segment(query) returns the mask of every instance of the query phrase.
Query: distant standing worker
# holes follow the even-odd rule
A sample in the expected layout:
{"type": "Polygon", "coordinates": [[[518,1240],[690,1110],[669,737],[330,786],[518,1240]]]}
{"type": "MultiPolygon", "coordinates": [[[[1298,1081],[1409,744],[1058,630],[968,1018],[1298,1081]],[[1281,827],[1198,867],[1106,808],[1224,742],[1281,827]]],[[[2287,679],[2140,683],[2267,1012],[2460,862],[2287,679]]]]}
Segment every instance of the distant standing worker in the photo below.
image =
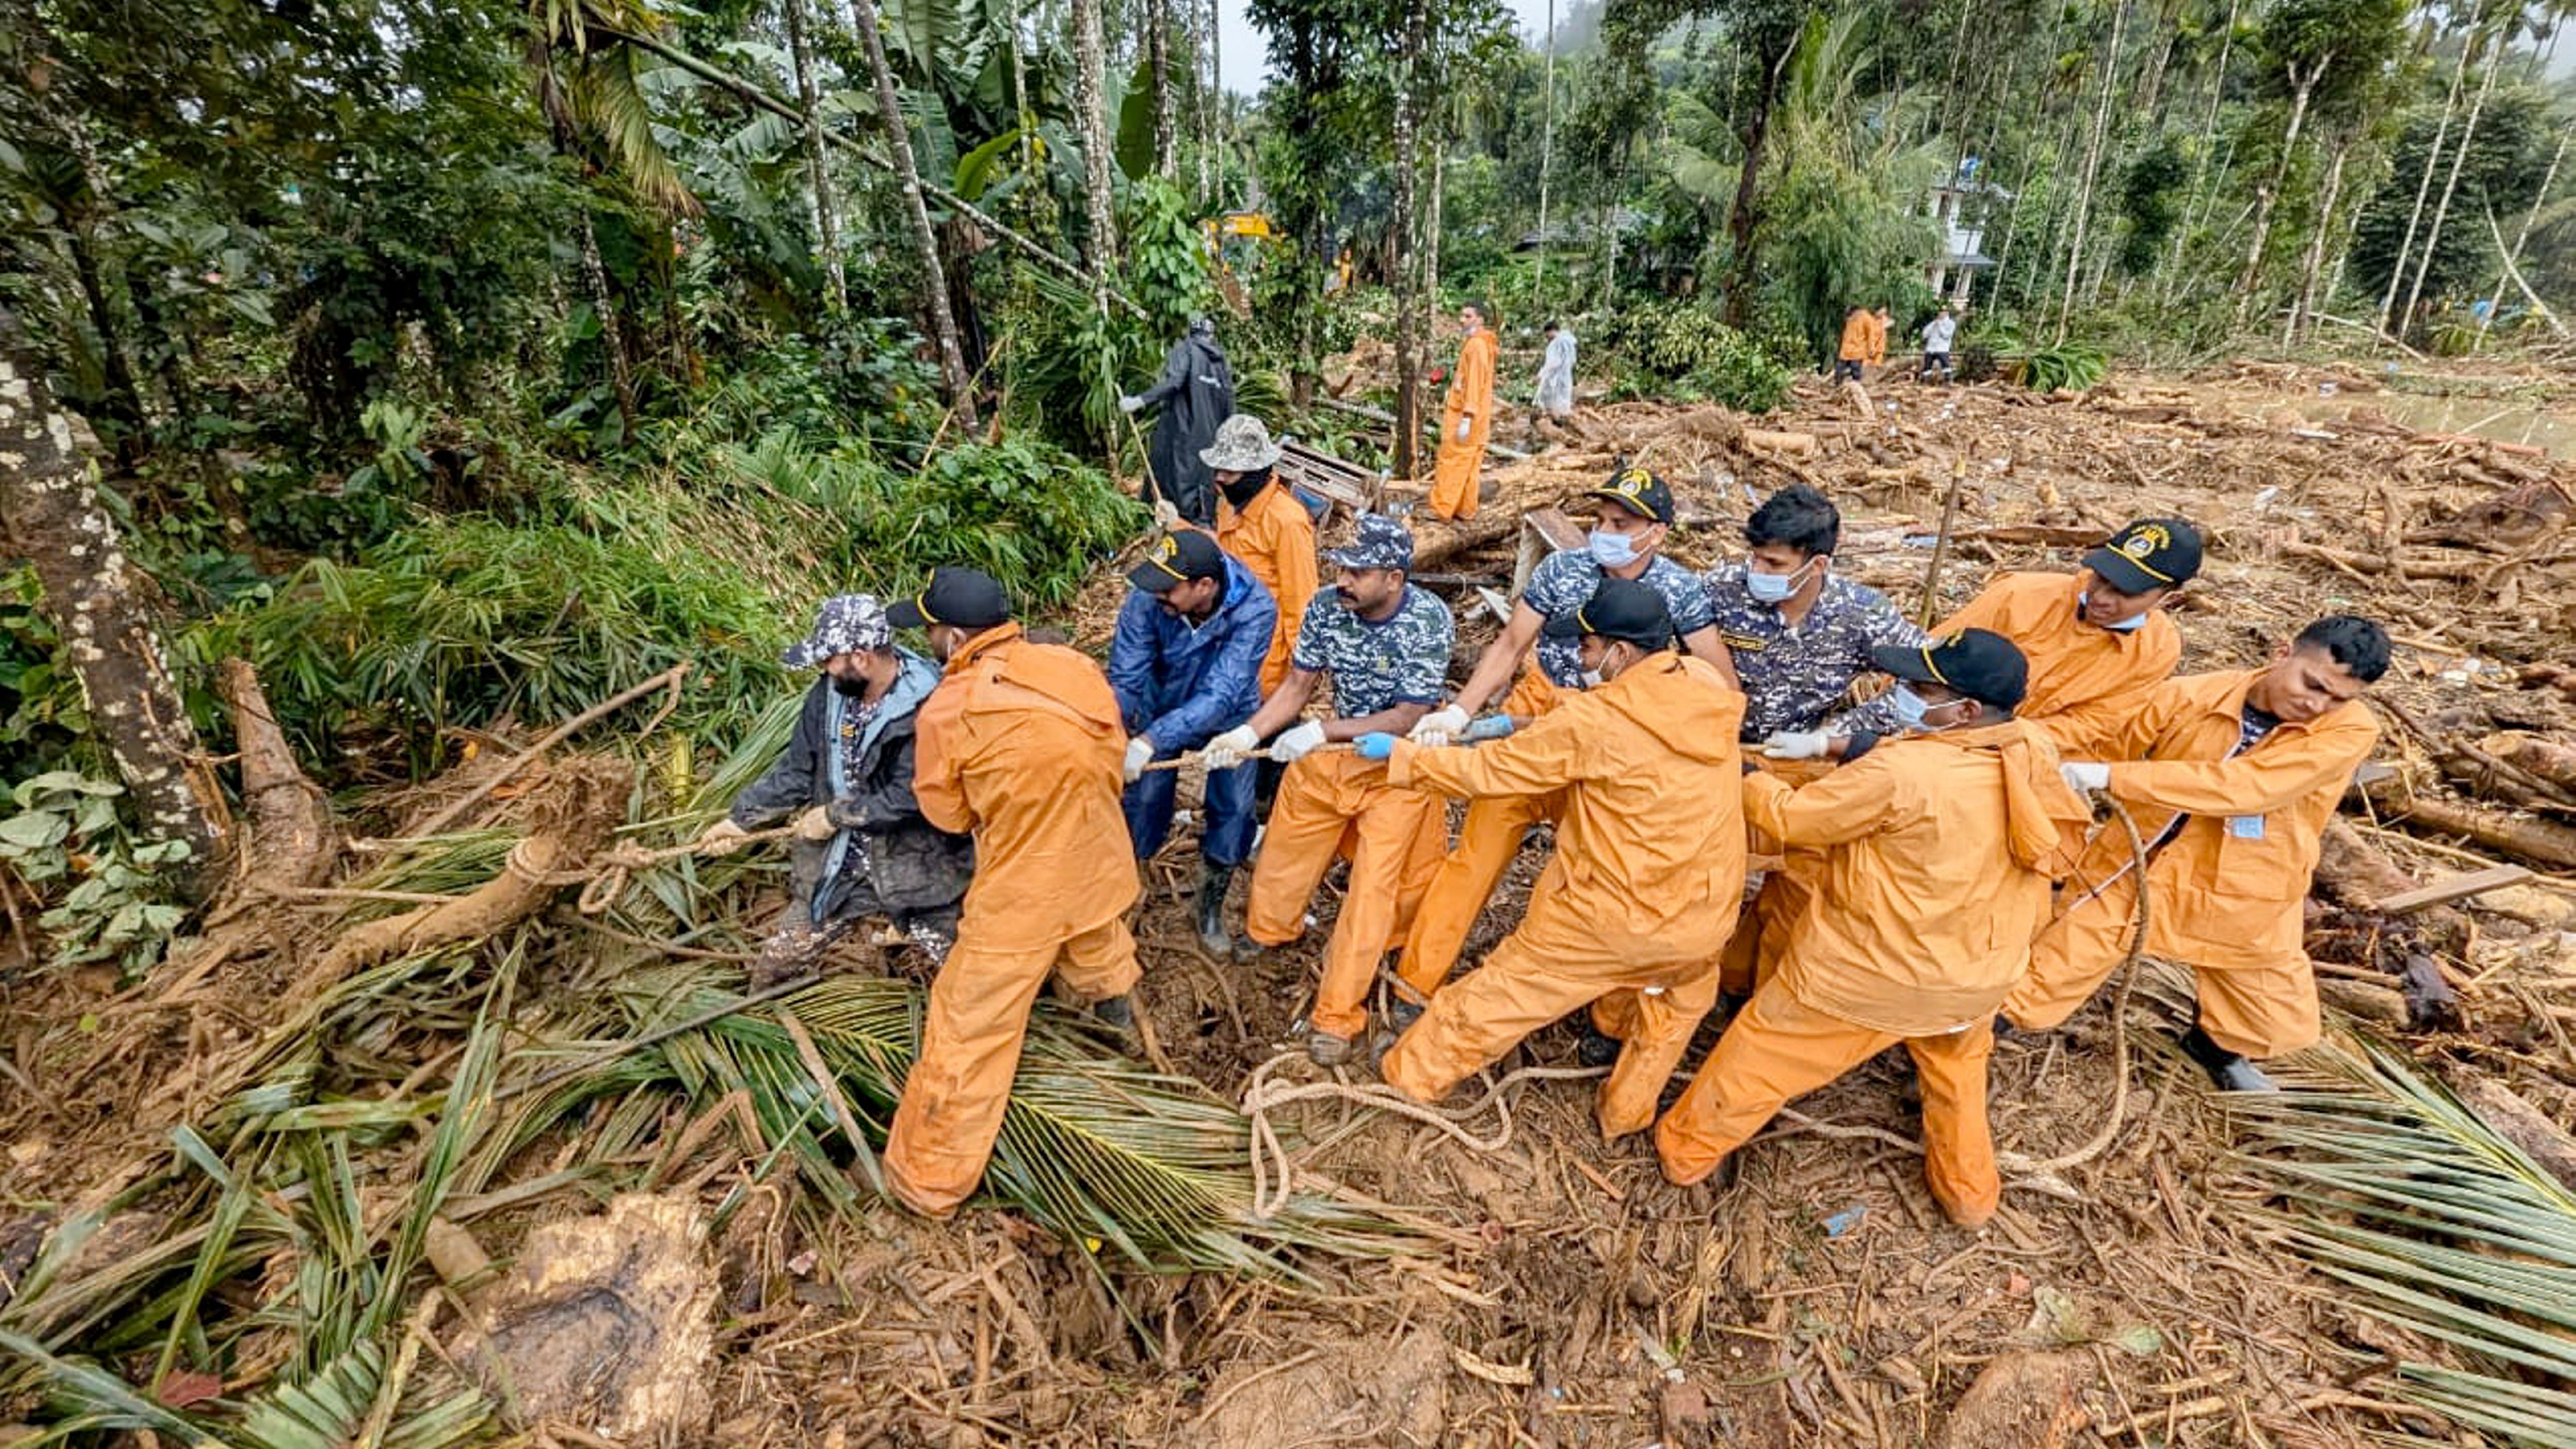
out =
{"type": "Polygon", "coordinates": [[[946,674],[919,713],[914,790],[923,814],[934,826],[974,835],[979,860],[955,943],[930,990],[919,1053],[906,1077],[883,1159],[890,1191],[913,1211],[943,1219],[975,1191],[1000,1130],[1034,999],[1051,974],[1113,1028],[1132,1031],[1135,1019],[1128,996],[1140,976],[1134,943],[1122,918],[1140,889],[1132,855],[1116,845],[1125,828],[1118,801],[1124,740],[1117,699],[1095,663],[1072,649],[1027,640],[999,583],[975,569],[941,568],[921,593],[887,610],[898,627],[922,627],[946,674]]]}
{"type": "Polygon", "coordinates": [[[1874,310],[1871,317],[1872,329],[1869,354],[1867,360],[1872,367],[1883,367],[1886,361],[1888,340],[1893,321],[1892,309],[1883,303],[1874,310]]]}
{"type": "Polygon", "coordinates": [[[935,964],[944,960],[956,936],[960,905],[974,871],[973,842],[926,821],[913,793],[917,715],[941,677],[937,665],[895,644],[886,611],[874,596],[853,593],[825,600],[809,635],[786,652],[783,662],[793,669],[817,669],[787,748],[765,773],[738,794],[727,815],[699,837],[702,850],[730,854],[755,829],[794,817],[789,906],[748,971],[752,986],[760,987],[802,972],[833,942],[870,915],[882,914],[935,964]]]}
{"type": "Polygon", "coordinates": [[[1234,386],[1229,365],[1217,341],[1211,318],[1193,319],[1185,336],[1170,347],[1159,380],[1143,392],[1120,398],[1120,409],[1131,414],[1149,406],[1162,407],[1149,448],[1149,469],[1156,488],[1183,518],[1204,527],[1212,526],[1215,516],[1209,472],[1200,455],[1212,440],[1222,420],[1233,413],[1234,386]]]}
{"type": "Polygon", "coordinates": [[[1953,377],[1952,350],[1957,322],[1953,307],[1945,304],[1922,329],[1921,337],[1924,351],[1921,376],[1928,379],[1936,374],[1945,383],[1953,377]]]}
{"type": "Polygon", "coordinates": [[[1535,388],[1535,404],[1551,418],[1561,421],[1570,416],[1574,406],[1574,377],[1577,355],[1577,344],[1574,335],[1560,324],[1552,322],[1545,327],[1546,345],[1535,388]]]}
{"type": "MultiPolygon", "coordinates": [[[[2327,823],[2379,737],[2375,719],[2359,697],[2390,665],[2390,641],[2378,623],[2356,616],[2330,616],[2308,625],[2263,668],[2180,676],[2162,682],[2102,760],[2066,763],[2069,784],[2106,793],[2132,811],[2146,848],[2151,910],[2144,952],[2192,966],[2197,1000],[2195,1020],[2180,1044],[2221,1089],[2269,1092],[2274,1084],[2248,1058],[2275,1056],[2313,1044],[2321,1034],[2317,990],[2303,941],[2305,903],[2327,823]]],[[[2098,833],[2071,881],[2063,913],[2038,937],[2029,974],[2003,1005],[2006,1019],[2029,1030],[2055,1027],[2087,1000],[2125,954],[2139,885],[2127,831],[2115,825],[2098,833]]]]}
{"type": "MultiPolygon", "coordinates": [[[[1147,770],[1147,764],[1198,749],[1214,736],[1247,720],[1261,702],[1260,675],[1278,614],[1267,590],[1206,532],[1182,527],[1164,536],[1128,575],[1132,590],[1118,616],[1107,672],[1129,735],[1125,758],[1123,807],[1135,856],[1141,861],[1159,852],[1170,832],[1177,794],[1178,770],[1147,770]]],[[[1250,764],[1204,773],[1205,822],[1200,839],[1202,866],[1193,917],[1202,948],[1221,962],[1232,958],[1233,942],[1223,923],[1223,907],[1234,872],[1249,858],[1256,830],[1254,769],[1250,764]]]]}
{"type": "Polygon", "coordinates": [[[1402,734],[1420,720],[1441,691],[1454,642],[1455,623],[1445,603],[1410,582],[1413,541],[1393,518],[1363,515],[1354,542],[1325,556],[1339,570],[1334,590],[1311,603],[1301,624],[1291,672],[1248,723],[1212,740],[1201,757],[1209,768],[1226,768],[1271,736],[1270,755],[1286,764],[1251,883],[1245,931],[1253,942],[1272,948],[1298,939],[1315,889],[1338,853],[1349,853],[1350,871],[1309,1022],[1308,1053],[1319,1066],[1342,1064],[1367,1020],[1366,997],[1383,954],[1396,942],[1438,861],[1445,814],[1436,796],[1391,783],[1385,765],[1321,747],[1373,733],[1402,734]],[[1326,674],[1331,676],[1334,717],[1328,721],[1299,719],[1326,674]]]}
{"type": "Polygon", "coordinates": [[[1429,500],[1432,513],[1442,519],[1462,520],[1474,516],[1479,503],[1479,474],[1492,420],[1494,386],[1498,346],[1481,305],[1472,303],[1461,307],[1459,317],[1464,333],[1456,366],[1446,397],[1434,481],[1429,500]]]}
{"type": "Polygon", "coordinates": [[[1870,357],[1875,320],[1873,314],[1864,307],[1855,305],[1847,313],[1842,330],[1832,375],[1836,382],[1857,381],[1870,357]]]}

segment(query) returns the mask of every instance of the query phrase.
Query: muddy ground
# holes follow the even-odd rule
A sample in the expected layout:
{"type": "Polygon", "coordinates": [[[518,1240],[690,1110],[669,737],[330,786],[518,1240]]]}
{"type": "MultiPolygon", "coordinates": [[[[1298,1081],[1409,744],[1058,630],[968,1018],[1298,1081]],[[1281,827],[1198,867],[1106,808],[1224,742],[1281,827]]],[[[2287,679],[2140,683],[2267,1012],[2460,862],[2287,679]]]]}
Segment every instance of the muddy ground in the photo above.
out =
{"type": "MultiPolygon", "coordinates": [[[[1973,1235],[1948,1225],[1920,1182],[1910,1070],[1892,1055],[1813,1096],[1746,1151],[1734,1184],[1678,1191],[1661,1182],[1648,1141],[1600,1142],[1582,1081],[1508,1088],[1508,1138],[1479,1152],[1425,1126],[1334,1105],[1302,1106],[1301,1181],[1404,1207],[1423,1222],[1423,1252],[1382,1261],[1300,1260],[1308,1281],[1094,1272],[1086,1254],[1006,1211],[979,1208],[936,1226],[882,1208],[831,1218],[790,1168],[702,1245],[688,1234],[749,1179],[740,1150],[713,1133],[636,1184],[657,1194],[622,1205],[692,1264],[651,1300],[676,1317],[633,1423],[611,1424],[600,1407],[537,1426],[533,1442],[878,1445],[1511,1446],[2053,1444],[2343,1446],[2375,1433],[2468,1442],[2388,1392],[2394,1360],[2446,1354],[2363,1315],[2268,1238],[2260,1210],[2274,1189],[2233,1156],[2226,1112],[2168,1044],[2181,993],[2169,971],[2147,971],[2121,1024],[2097,1001],[2065,1031],[2001,1045],[1992,1092],[2000,1145],[2034,1159],[2080,1152],[2116,1110],[2108,1147],[2046,1180],[2010,1180],[1998,1221],[1973,1235]]],[[[1888,381],[1861,395],[1814,387],[1756,428],[1807,440],[1766,445],[1719,408],[1592,408],[1528,462],[1491,469],[1485,519],[1464,529],[1421,525],[1437,570],[1509,582],[1518,511],[1559,501],[1627,457],[1664,471],[1683,497],[1675,553],[1702,566],[1728,556],[1750,501],[1793,477],[1825,485],[1846,507],[1842,569],[1915,605],[1951,479],[1964,480],[1939,600],[1954,607],[1999,567],[2071,568],[2076,539],[2145,512],[2183,512],[2211,533],[2211,563],[2181,612],[2188,670],[2254,662],[2309,616],[2346,608],[2381,614],[2408,645],[2386,691],[2426,733],[2393,727],[2381,754],[2409,788],[2446,795],[2443,743],[2509,727],[2576,741],[2576,708],[2544,667],[2576,664],[2567,462],[2419,434],[2373,409],[2364,374],[2247,367],[2186,379],[2117,379],[2085,400],[1888,381]],[[2340,422],[2315,417],[2321,381],[2347,402],[2340,422]]],[[[0,1109],[11,1147],[0,1189],[16,1209],[75,1199],[120,1181],[117,1152],[165,1133],[190,1065],[281,1020],[275,974],[156,1016],[108,979],[11,977],[0,1032],[24,1092],[0,1109]]],[[[2502,1082],[2564,1125],[2576,1098],[2564,1022],[2576,1019],[2576,885],[2562,864],[2459,909],[2465,927],[2431,946],[2464,1008],[2457,1027],[2394,1037],[2433,1070],[2502,1082]]],[[[1292,1045],[1335,898],[1328,882],[1307,942],[1248,967],[1214,967],[1189,948],[1187,830],[1149,869],[1137,924],[1155,1052],[1229,1098],[1292,1045]]],[[[2391,825],[2384,802],[2352,819],[2368,848],[2420,881],[2494,858],[2391,825]]],[[[597,1202],[559,1191],[491,1212],[474,1236],[505,1261],[542,1228],[595,1221],[597,1202]]],[[[2319,943],[2351,1006],[2382,1018],[2396,995],[2376,934],[2345,934],[2319,943]]],[[[1535,839],[1469,945],[1469,961],[1505,930],[1545,854],[1535,839]]],[[[1570,1030],[1545,1031],[1498,1070],[1572,1062],[1570,1030]]],[[[1094,643],[1118,594],[1108,570],[1069,624],[1094,643]]],[[[512,1175],[538,1179],[563,1145],[538,1143],[512,1175]]],[[[606,1362],[642,1349],[625,1339],[568,1353],[606,1362]]],[[[1493,625],[1462,628],[1461,674],[1493,625]]],[[[1505,1124],[1490,1110],[1464,1124],[1490,1140],[1505,1124]]],[[[1273,1074],[1318,1076],[1297,1056],[1273,1074]]]]}

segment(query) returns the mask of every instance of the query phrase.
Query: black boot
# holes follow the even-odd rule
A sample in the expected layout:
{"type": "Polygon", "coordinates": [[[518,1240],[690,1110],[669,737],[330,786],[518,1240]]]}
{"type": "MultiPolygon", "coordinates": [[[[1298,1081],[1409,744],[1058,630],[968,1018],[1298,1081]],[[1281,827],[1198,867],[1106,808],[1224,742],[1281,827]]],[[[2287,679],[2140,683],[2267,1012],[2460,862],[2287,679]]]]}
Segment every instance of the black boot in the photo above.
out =
{"type": "Polygon", "coordinates": [[[1621,1039],[1600,1031],[1587,1008],[1578,1014],[1578,1021],[1581,1035],[1577,1053],[1578,1060],[1582,1066],[1590,1068],[1608,1067],[1616,1064],[1624,1045],[1621,1039]]]}
{"type": "Polygon", "coordinates": [[[2219,1089],[2231,1092],[2270,1093],[2278,1090],[2277,1085],[2246,1058],[2219,1045],[2196,1024],[2180,1038],[2180,1046],[2194,1062],[2200,1065],[2219,1089]]]}
{"type": "Polygon", "coordinates": [[[1122,1034],[1132,1034],[1136,1028],[1136,1019],[1131,996],[1123,994],[1094,1002],[1090,1009],[1092,1015],[1103,1024],[1122,1034]]]}
{"type": "Polygon", "coordinates": [[[1229,930],[1225,922],[1225,903],[1236,867],[1205,860],[1195,899],[1193,916],[1197,941],[1203,953],[1219,964],[1246,954],[1246,945],[1229,930]]]}

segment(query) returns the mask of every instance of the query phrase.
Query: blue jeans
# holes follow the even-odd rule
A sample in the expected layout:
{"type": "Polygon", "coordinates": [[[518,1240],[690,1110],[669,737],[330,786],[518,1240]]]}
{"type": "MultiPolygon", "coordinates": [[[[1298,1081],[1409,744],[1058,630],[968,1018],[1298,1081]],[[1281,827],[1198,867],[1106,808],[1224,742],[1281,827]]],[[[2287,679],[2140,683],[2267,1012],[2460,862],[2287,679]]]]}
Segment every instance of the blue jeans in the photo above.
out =
{"type": "MultiPolygon", "coordinates": [[[[1247,764],[1206,774],[1201,852],[1209,864],[1230,868],[1242,865],[1249,856],[1258,823],[1255,801],[1256,766],[1247,764]]],[[[1179,771],[1159,771],[1145,774],[1123,791],[1122,806],[1137,860],[1155,855],[1167,839],[1174,814],[1179,771]]],[[[1158,758],[1171,758],[1174,752],[1166,752],[1158,758]]]]}

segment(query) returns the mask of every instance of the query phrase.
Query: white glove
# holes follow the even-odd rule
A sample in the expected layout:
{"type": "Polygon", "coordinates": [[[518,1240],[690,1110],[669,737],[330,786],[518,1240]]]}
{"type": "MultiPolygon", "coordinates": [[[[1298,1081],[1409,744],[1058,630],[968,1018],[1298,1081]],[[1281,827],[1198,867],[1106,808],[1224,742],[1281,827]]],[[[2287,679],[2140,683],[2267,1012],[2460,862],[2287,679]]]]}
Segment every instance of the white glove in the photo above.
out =
{"type": "Polygon", "coordinates": [[[1423,716],[1409,732],[1408,737],[1413,743],[1426,748],[1438,748],[1449,744],[1468,729],[1472,719],[1464,709],[1453,704],[1432,711],[1423,716]]]}
{"type": "Polygon", "coordinates": [[[807,841],[817,842],[830,840],[839,830],[830,820],[826,807],[818,805],[810,808],[799,816],[794,823],[793,832],[797,838],[807,841]]]}
{"type": "Polygon", "coordinates": [[[1245,756],[1260,745],[1260,736],[1247,724],[1229,730],[1211,739],[1201,750],[1200,757],[1204,767],[1212,771],[1235,767],[1243,763],[1245,756]]]}
{"type": "Polygon", "coordinates": [[[706,828],[692,845],[697,854],[724,856],[732,854],[742,849],[749,836],[749,832],[729,818],[722,818],[706,828]]]}
{"type": "Polygon", "coordinates": [[[1272,742],[1270,748],[1271,759],[1283,763],[1292,763],[1326,743],[1323,724],[1315,721],[1303,721],[1278,735],[1272,742]]]}
{"type": "Polygon", "coordinates": [[[1472,418],[1462,416],[1458,424],[1456,432],[1456,440],[1463,443],[1470,439],[1472,428],[1472,418]]]}
{"type": "Polygon", "coordinates": [[[1145,401],[1139,395],[1121,395],[1118,401],[1118,406],[1123,413],[1132,414],[1140,410],[1145,401]]]}
{"type": "Polygon", "coordinates": [[[1132,784],[1138,780],[1155,753],[1155,743],[1148,737],[1139,735],[1131,739],[1126,747],[1122,770],[1123,783],[1132,784]]]}
{"type": "Polygon", "coordinates": [[[2066,762],[2061,764],[2061,775],[2067,785],[2078,793],[2083,794],[2106,790],[2110,780],[2110,766],[2104,763],[2082,762],[2066,762]]]}
{"type": "Polygon", "coordinates": [[[1830,737],[1826,731],[1782,731],[1771,734],[1764,740],[1760,753],[1766,758],[1780,760],[1810,760],[1825,757],[1830,737]]]}

